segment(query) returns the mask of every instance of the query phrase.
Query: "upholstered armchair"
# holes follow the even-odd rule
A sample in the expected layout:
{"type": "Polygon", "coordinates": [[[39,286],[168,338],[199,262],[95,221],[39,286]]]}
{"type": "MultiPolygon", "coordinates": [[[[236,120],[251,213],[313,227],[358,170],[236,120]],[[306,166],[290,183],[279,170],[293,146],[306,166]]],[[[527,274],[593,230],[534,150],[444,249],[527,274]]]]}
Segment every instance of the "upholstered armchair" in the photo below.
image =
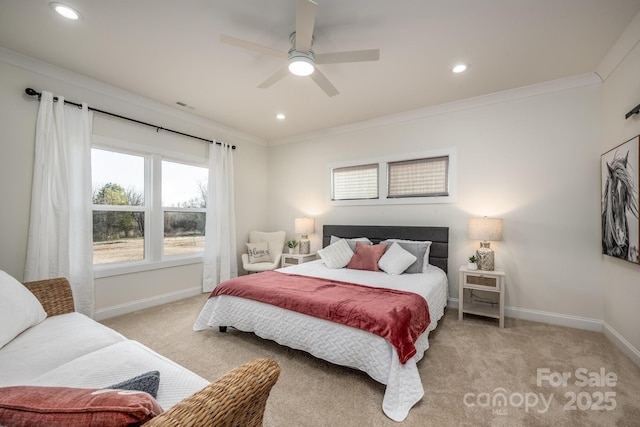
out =
{"type": "Polygon", "coordinates": [[[281,258],[283,251],[286,235],[285,231],[267,232],[255,231],[251,231],[249,235],[249,242],[247,245],[248,253],[242,254],[242,262],[244,270],[248,272],[259,272],[273,270],[279,267],[281,258]],[[265,256],[264,251],[268,250],[268,256],[265,256]]]}

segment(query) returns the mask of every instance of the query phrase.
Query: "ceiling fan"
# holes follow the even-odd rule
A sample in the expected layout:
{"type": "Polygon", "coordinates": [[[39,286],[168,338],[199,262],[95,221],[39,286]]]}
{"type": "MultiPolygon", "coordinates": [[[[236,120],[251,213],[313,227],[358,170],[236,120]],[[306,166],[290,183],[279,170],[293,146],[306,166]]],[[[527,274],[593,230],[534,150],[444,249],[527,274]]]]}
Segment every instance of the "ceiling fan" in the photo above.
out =
{"type": "Polygon", "coordinates": [[[316,64],[324,64],[371,61],[379,61],[379,49],[349,51],[317,54],[312,49],[314,38],[313,34],[316,15],[317,3],[311,0],[297,0],[295,32],[290,35],[291,48],[288,52],[284,52],[247,41],[224,35],[220,35],[222,42],[288,60],[288,65],[278,71],[258,86],[260,88],[268,88],[286,76],[288,72],[301,76],[308,76],[330,97],[340,94],[334,85],[316,68],[316,64]]]}

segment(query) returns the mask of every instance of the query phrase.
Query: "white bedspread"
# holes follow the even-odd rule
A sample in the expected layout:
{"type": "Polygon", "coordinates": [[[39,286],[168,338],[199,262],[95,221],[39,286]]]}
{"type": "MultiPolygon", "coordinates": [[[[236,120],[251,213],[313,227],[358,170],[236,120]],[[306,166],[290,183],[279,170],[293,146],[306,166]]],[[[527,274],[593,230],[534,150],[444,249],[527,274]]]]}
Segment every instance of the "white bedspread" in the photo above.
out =
{"type": "Polygon", "coordinates": [[[422,398],[424,392],[416,363],[422,358],[429,346],[428,335],[442,316],[447,303],[448,286],[446,273],[431,265],[425,273],[394,276],[385,273],[345,269],[327,269],[320,260],[277,270],[283,273],[300,274],[374,286],[405,290],[423,295],[429,306],[431,324],[416,342],[417,354],[404,364],[400,363],[396,350],[388,341],[369,332],[262,303],[231,296],[218,296],[208,300],[193,327],[196,331],[219,326],[230,326],[246,332],[252,332],[263,338],[272,340],[289,347],[305,351],[315,356],[333,363],[358,369],[365,372],[375,380],[387,386],[382,405],[384,413],[394,421],[404,420],[412,406],[422,398]]]}

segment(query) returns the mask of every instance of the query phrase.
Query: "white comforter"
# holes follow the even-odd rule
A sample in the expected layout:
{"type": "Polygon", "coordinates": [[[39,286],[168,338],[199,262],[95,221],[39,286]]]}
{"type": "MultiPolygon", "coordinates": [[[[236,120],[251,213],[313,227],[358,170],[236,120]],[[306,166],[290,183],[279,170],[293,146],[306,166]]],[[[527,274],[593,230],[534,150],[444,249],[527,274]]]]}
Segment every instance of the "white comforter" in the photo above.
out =
{"type": "Polygon", "coordinates": [[[446,273],[431,265],[425,273],[394,276],[386,273],[345,269],[329,269],[319,260],[277,270],[282,273],[299,274],[373,286],[404,290],[420,294],[426,299],[429,307],[431,323],[427,329],[416,341],[417,354],[404,364],[400,363],[396,350],[388,341],[369,332],[262,303],[231,296],[220,296],[208,299],[193,327],[196,332],[210,327],[229,326],[247,332],[252,332],[263,338],[273,340],[283,345],[304,351],[329,362],[362,370],[375,380],[387,386],[382,405],[384,413],[394,421],[404,420],[412,406],[422,398],[424,393],[417,365],[429,346],[428,335],[443,315],[447,303],[448,286],[446,273]]]}

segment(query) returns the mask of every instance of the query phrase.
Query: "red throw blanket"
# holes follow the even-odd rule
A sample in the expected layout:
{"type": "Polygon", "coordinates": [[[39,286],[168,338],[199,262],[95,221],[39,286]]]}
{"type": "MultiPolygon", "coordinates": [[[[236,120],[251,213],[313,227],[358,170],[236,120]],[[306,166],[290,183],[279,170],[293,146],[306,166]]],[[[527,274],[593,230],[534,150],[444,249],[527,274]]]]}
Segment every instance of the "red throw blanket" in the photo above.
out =
{"type": "Polygon", "coordinates": [[[230,295],[267,303],[272,305],[368,331],[389,341],[397,350],[399,358],[403,364],[416,354],[415,341],[426,329],[430,322],[428,306],[424,298],[418,294],[391,289],[366,286],[338,281],[270,271],[242,276],[220,283],[209,296],[230,295]]]}

